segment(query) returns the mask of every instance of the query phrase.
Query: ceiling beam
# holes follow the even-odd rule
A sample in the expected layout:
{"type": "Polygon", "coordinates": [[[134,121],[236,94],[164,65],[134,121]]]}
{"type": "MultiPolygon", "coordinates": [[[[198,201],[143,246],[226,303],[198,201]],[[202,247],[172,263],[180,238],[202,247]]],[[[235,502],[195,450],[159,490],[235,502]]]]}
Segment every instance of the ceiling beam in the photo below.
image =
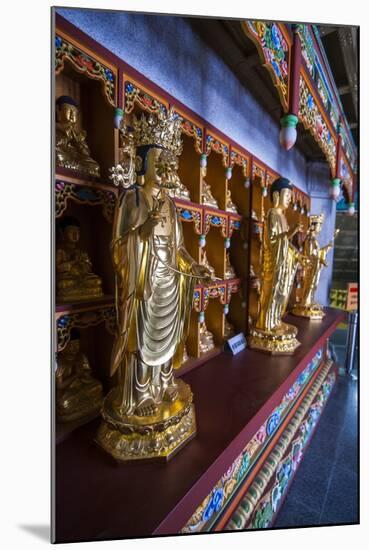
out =
{"type": "Polygon", "coordinates": [[[358,115],[358,103],[357,94],[358,90],[357,75],[357,31],[356,27],[341,27],[338,31],[339,41],[342,53],[343,59],[348,81],[348,85],[352,98],[356,119],[358,115]]]}
{"type": "Polygon", "coordinates": [[[339,87],[338,88],[339,95],[346,95],[351,93],[351,87],[348,85],[344,85],[339,87]]]}
{"type": "Polygon", "coordinates": [[[337,31],[337,27],[331,26],[320,26],[319,24],[319,33],[321,37],[326,36],[333,33],[337,31]]]}

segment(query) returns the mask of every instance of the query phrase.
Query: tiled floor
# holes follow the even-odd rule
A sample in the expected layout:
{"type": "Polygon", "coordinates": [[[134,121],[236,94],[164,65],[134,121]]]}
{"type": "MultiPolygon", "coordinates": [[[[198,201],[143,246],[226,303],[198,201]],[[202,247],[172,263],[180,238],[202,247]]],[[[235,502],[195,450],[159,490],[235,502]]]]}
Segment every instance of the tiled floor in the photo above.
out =
{"type": "Polygon", "coordinates": [[[335,389],[326,406],[314,436],[288,493],[286,499],[274,525],[275,528],[298,526],[304,526],[357,523],[359,519],[358,512],[358,451],[357,380],[347,375],[341,375],[338,379],[335,389]]]}

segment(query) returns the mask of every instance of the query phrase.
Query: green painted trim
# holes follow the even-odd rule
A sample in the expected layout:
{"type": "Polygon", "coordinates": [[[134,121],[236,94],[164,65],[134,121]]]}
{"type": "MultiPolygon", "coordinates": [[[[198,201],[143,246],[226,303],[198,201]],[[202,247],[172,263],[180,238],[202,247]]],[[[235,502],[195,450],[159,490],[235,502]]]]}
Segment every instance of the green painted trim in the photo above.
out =
{"type": "Polygon", "coordinates": [[[299,121],[298,117],[296,115],[292,114],[285,114],[280,120],[281,125],[283,128],[290,127],[296,127],[299,121]]]}
{"type": "Polygon", "coordinates": [[[115,113],[113,114],[118,115],[119,115],[123,116],[124,114],[124,110],[122,108],[116,107],[115,109],[115,113]]]}
{"type": "Polygon", "coordinates": [[[331,180],[331,185],[334,186],[339,186],[341,182],[340,178],[334,178],[332,179],[331,180]]]}

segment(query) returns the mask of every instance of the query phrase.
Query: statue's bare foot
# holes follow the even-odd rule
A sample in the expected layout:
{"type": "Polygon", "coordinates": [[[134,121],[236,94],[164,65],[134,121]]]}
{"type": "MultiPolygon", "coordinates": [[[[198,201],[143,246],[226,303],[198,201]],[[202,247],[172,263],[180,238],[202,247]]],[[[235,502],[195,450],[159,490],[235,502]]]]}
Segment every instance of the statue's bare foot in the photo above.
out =
{"type": "Polygon", "coordinates": [[[150,397],[146,399],[136,408],[135,413],[138,416],[148,416],[153,415],[157,412],[158,408],[154,401],[151,397],[150,397]]]}
{"type": "Polygon", "coordinates": [[[167,387],[163,395],[163,400],[166,401],[173,402],[178,396],[178,389],[176,384],[172,384],[167,387]]]}

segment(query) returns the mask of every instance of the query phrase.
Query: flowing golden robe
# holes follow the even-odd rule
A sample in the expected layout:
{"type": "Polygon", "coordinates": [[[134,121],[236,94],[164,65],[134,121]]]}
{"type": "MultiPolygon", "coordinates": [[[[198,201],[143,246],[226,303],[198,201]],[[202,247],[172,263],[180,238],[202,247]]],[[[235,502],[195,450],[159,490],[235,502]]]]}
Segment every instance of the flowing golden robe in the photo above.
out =
{"type": "Polygon", "coordinates": [[[112,252],[116,275],[117,333],[111,357],[111,375],[118,371],[121,378],[119,386],[122,390],[117,405],[121,414],[134,414],[135,409],[148,397],[160,404],[167,386],[173,384],[173,363],[176,368],[182,361],[185,340],[187,336],[195,279],[178,273],[175,269],[191,274],[191,267],[194,261],[184,247],[181,222],[172,199],[166,196],[160,210],[169,218],[169,223],[156,225],[147,240],[141,240],[140,228],[148,218],[150,207],[144,191],[139,189],[127,191],[121,198],[116,212],[112,245],[112,252]]]}
{"type": "Polygon", "coordinates": [[[288,237],[288,225],[285,216],[276,208],[272,208],[268,211],[264,232],[263,249],[262,282],[260,305],[260,310],[256,326],[257,329],[265,331],[274,331],[283,326],[281,319],[285,313],[287,305],[298,263],[298,252],[291,244],[288,237]]]}

